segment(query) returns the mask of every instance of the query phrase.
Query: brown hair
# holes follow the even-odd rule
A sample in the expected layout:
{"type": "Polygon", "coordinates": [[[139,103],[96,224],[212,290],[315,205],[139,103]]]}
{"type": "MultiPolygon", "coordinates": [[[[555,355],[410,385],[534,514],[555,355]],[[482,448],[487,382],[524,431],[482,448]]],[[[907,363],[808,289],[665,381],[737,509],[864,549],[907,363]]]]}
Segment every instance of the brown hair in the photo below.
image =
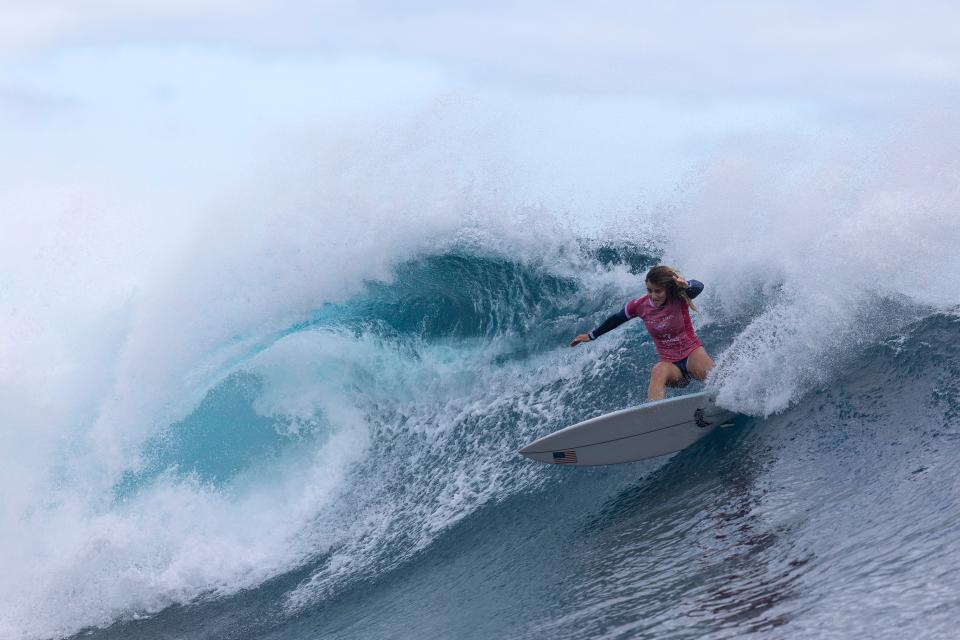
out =
{"type": "Polygon", "coordinates": [[[676,283],[674,278],[679,276],[678,272],[672,267],[665,265],[656,265],[647,272],[645,280],[652,285],[665,288],[668,300],[677,299],[684,301],[688,307],[699,313],[699,310],[688,296],[685,290],[676,283]]]}

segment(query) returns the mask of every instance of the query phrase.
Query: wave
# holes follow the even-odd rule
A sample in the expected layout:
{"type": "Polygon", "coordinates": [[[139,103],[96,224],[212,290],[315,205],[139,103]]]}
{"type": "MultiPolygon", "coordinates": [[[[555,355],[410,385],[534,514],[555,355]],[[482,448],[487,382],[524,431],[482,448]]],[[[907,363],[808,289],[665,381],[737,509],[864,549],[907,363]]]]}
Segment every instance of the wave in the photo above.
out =
{"type": "MultiPolygon", "coordinates": [[[[458,234],[440,250],[400,251],[387,273],[358,271],[354,287],[295,314],[256,315],[256,331],[224,330],[183,344],[214,346],[196,350],[189,374],[163,390],[174,400],[141,405],[120,397],[83,437],[58,450],[62,463],[37,484],[47,501],[31,504],[24,524],[3,533],[24,560],[13,561],[3,592],[11,594],[15,584],[34,584],[6,613],[3,632],[29,637],[59,635],[155,613],[173,605],[221,599],[287,575],[293,578],[275,598],[282,618],[319,605],[358,584],[374,582],[411,561],[466,518],[519,495],[562,488],[573,476],[517,459],[516,448],[552,429],[645,400],[647,375],[657,356],[643,328],[630,325],[586,347],[567,349],[569,337],[596,324],[641,289],[644,269],[664,259],[664,252],[643,243],[561,242],[536,250],[458,234]],[[124,448],[101,436],[121,433],[126,421],[143,419],[138,438],[126,437],[124,448]]],[[[719,365],[709,384],[731,408],[758,416],[787,412],[851,370],[889,371],[888,383],[945,365],[951,356],[940,348],[956,330],[956,317],[928,305],[905,304],[890,292],[821,298],[784,274],[737,293],[738,306],[724,304],[731,282],[704,266],[704,274],[687,272],[708,282],[697,330],[719,365]]],[[[946,423],[956,419],[957,385],[946,377],[934,386],[946,423]]],[[[128,383],[137,389],[151,377],[142,373],[128,383]]]]}
{"type": "MultiPolygon", "coordinates": [[[[484,252],[458,250],[401,261],[389,279],[369,281],[360,293],[342,302],[322,304],[307,320],[278,329],[256,340],[239,339],[229,349],[228,368],[213,372],[211,384],[184,416],[154,430],[117,474],[107,498],[96,490],[105,469],[80,467],[95,451],[66,455],[58,475],[83,479],[78,485],[61,484],[44,509],[35,510],[26,530],[57,530],[61,534],[17,543],[37,560],[20,562],[10,576],[41,575],[25,609],[12,612],[13,626],[30,635],[43,635],[152,613],[171,605],[234,593],[299,567],[316,565],[308,581],[288,596],[291,608],[396,566],[429,544],[435,536],[481,506],[541,478],[502,464],[541,425],[582,416],[583,401],[569,401],[582,381],[602,377],[606,368],[582,372],[596,364],[596,353],[557,367],[556,352],[583,313],[603,313],[606,301],[564,270],[484,252]],[[50,562],[54,547],[62,559],[50,562]]],[[[616,265],[621,253],[633,260],[649,260],[626,246],[599,259],[605,266],[616,265]]],[[[583,393],[588,410],[600,400],[583,393]]],[[[575,260],[594,259],[588,247],[575,260]]]]}

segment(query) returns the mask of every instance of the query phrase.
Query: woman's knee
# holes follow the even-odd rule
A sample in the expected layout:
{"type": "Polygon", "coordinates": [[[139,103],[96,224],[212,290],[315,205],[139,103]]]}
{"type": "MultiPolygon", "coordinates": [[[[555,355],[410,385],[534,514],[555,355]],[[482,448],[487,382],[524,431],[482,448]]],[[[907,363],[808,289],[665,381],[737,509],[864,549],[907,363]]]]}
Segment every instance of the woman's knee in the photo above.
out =
{"type": "Polygon", "coordinates": [[[671,363],[661,361],[654,366],[651,373],[651,380],[663,384],[668,384],[682,378],[679,368],[671,363]]]}

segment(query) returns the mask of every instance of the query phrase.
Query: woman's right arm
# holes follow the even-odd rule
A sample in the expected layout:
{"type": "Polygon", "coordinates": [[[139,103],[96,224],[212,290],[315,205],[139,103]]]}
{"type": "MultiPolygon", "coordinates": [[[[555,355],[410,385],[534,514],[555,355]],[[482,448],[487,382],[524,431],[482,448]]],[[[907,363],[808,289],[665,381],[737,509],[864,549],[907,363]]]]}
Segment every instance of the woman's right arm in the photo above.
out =
{"type": "Polygon", "coordinates": [[[629,317],[626,314],[625,309],[621,309],[618,313],[612,315],[605,320],[602,324],[592,331],[588,333],[578,335],[571,343],[571,347],[576,346],[582,342],[593,340],[613,329],[628,321],[629,317]]]}

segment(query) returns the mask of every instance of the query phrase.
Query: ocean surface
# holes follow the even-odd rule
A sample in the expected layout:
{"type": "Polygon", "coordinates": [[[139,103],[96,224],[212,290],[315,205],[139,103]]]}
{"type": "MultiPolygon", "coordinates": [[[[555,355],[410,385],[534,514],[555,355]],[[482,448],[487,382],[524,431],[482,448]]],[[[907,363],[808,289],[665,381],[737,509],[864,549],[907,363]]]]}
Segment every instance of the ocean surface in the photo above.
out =
{"type": "Polygon", "coordinates": [[[785,270],[756,281],[704,263],[683,273],[707,283],[694,324],[718,366],[708,386],[739,415],[735,424],[672,456],[624,465],[583,469],[537,464],[515,453],[525,443],[574,422],[644,402],[648,373],[657,356],[640,322],[573,350],[566,346],[575,334],[593,327],[642,290],[644,270],[664,259],[661,235],[624,242],[575,239],[526,245],[483,234],[458,233],[383,256],[378,273],[358,272],[351,246],[338,253],[338,268],[359,273],[353,284],[319,299],[286,293],[291,280],[257,279],[257,287],[291,303],[275,316],[224,305],[233,271],[212,269],[199,293],[160,298],[117,315],[97,352],[109,383],[77,386],[71,411],[50,419],[61,428],[37,435],[37,446],[8,449],[3,514],[4,570],[0,628],[2,638],[179,639],[352,639],[903,638],[951,638],[960,622],[960,301],[905,297],[875,270],[844,291],[835,280],[808,287],[785,270]],[[153,325],[156,311],[172,301],[184,304],[153,325]],[[242,320],[213,332],[228,311],[242,320]],[[208,308],[196,302],[213,291],[221,297],[208,308]],[[179,322],[192,313],[205,322],[179,322]]]}

